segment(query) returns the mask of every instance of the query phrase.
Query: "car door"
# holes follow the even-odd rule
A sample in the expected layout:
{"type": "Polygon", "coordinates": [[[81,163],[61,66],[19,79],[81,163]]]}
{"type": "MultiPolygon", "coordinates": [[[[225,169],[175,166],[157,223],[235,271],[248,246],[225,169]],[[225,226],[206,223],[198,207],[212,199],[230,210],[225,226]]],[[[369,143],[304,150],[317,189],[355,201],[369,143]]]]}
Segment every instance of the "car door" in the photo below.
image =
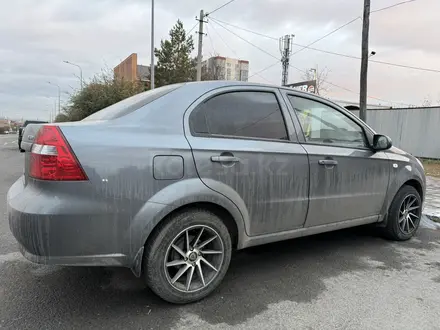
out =
{"type": "Polygon", "coordinates": [[[289,107],[297,121],[297,126],[301,127],[302,134],[301,141],[309,156],[310,168],[310,199],[309,210],[305,226],[310,227],[334,223],[342,221],[356,220],[362,222],[373,222],[377,220],[384,202],[388,186],[390,170],[388,156],[383,152],[375,152],[370,148],[366,130],[356,118],[333,104],[320,99],[292,94],[287,94],[287,98],[290,103],[289,107]]]}
{"type": "Polygon", "coordinates": [[[285,103],[278,89],[272,88],[239,86],[217,89],[203,96],[185,113],[185,131],[192,150],[198,174],[202,181],[210,188],[230,198],[240,209],[243,215],[247,234],[252,236],[284,231],[303,227],[308,207],[309,173],[307,154],[302,146],[298,143],[293,124],[285,103]]]}

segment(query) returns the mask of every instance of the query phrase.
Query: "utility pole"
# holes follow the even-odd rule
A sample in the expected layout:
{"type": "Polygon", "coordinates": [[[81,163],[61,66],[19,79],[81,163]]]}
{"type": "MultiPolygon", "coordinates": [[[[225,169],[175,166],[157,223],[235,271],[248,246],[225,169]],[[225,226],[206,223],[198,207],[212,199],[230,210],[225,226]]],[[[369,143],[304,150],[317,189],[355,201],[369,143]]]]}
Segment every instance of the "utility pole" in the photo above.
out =
{"type": "Polygon", "coordinates": [[[363,26],[362,33],[362,46],[361,63],[360,86],[360,109],[359,116],[361,120],[366,121],[367,119],[367,81],[368,69],[369,45],[368,47],[369,39],[369,28],[370,6],[370,0],[364,0],[363,26]]]}
{"type": "Polygon", "coordinates": [[[154,77],[155,73],[154,64],[154,0],[150,0],[152,1],[151,14],[151,54],[150,77],[150,89],[154,89],[155,85],[154,77]]]}
{"type": "Polygon", "coordinates": [[[196,79],[197,81],[201,81],[202,60],[203,35],[204,33],[203,31],[203,27],[204,19],[205,15],[203,10],[200,11],[200,16],[198,20],[199,21],[198,40],[198,47],[197,66],[197,75],[196,79]]]}
{"type": "Polygon", "coordinates": [[[292,53],[291,42],[294,36],[295,35],[284,35],[286,36],[280,38],[279,41],[279,48],[281,53],[282,59],[281,57],[282,69],[282,76],[281,85],[284,86],[288,83],[288,75],[290,59],[291,53],[292,53]]]}

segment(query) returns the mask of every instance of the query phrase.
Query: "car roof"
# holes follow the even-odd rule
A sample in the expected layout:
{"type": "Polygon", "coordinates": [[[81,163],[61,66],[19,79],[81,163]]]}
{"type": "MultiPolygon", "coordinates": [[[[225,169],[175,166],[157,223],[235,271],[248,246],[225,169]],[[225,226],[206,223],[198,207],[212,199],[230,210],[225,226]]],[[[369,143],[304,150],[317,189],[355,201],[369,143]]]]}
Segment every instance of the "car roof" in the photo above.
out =
{"type": "Polygon", "coordinates": [[[244,86],[255,87],[261,87],[274,88],[286,91],[293,93],[298,96],[302,96],[310,99],[329,104],[340,109],[340,110],[349,111],[331,100],[323,97],[319,95],[299,90],[284,86],[272,84],[256,83],[252,82],[234,81],[218,80],[220,81],[207,81],[191,82],[185,83],[185,87],[198,87],[196,90],[201,93],[207,92],[214,89],[224,87],[244,86]]]}
{"type": "MultiPolygon", "coordinates": [[[[272,84],[256,83],[252,82],[236,81],[216,80],[213,80],[211,81],[188,82],[187,81],[186,85],[198,84],[199,85],[206,85],[203,87],[208,87],[215,88],[232,86],[246,86],[265,87],[283,89],[291,91],[294,89],[288,87],[272,84]]],[[[302,93],[306,95],[308,95],[311,93],[301,92],[303,91],[294,90],[300,93],[302,93]]]]}

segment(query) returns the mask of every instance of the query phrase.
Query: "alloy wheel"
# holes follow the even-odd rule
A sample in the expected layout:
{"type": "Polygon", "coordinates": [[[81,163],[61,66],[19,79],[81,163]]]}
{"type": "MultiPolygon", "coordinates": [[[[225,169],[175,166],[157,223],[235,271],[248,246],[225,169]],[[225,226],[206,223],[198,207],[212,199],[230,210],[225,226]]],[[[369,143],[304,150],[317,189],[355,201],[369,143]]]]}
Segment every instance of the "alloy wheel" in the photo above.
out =
{"type": "Polygon", "coordinates": [[[415,195],[411,194],[406,196],[403,200],[399,209],[399,217],[398,221],[400,230],[405,234],[412,234],[417,228],[420,220],[421,214],[421,206],[418,198],[415,195]]]}
{"type": "Polygon", "coordinates": [[[165,274],[169,283],[176,289],[183,292],[193,292],[198,291],[208,286],[215,278],[219,272],[223,263],[224,249],[224,244],[219,234],[211,227],[204,225],[196,225],[188,228],[179,233],[172,241],[167,250],[164,261],[165,274]]]}

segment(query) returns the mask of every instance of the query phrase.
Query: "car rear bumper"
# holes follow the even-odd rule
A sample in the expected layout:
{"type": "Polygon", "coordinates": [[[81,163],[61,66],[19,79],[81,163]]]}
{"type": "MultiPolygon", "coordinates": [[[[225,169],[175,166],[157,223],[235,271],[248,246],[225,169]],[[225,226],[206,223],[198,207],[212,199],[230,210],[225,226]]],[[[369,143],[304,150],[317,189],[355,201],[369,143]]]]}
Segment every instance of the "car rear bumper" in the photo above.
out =
{"type": "Polygon", "coordinates": [[[43,264],[55,265],[72,266],[112,266],[129,267],[126,263],[127,259],[125,255],[121,254],[98,255],[76,256],[45,256],[33,254],[27,250],[25,246],[19,243],[19,248],[22,255],[28,260],[34,263],[43,264]]]}
{"type": "Polygon", "coordinates": [[[23,176],[13,184],[8,192],[7,199],[8,217],[10,229],[20,246],[20,250],[27,259],[33,262],[47,264],[90,266],[123,266],[130,267],[130,263],[122,245],[118,228],[114,225],[116,220],[114,214],[101,212],[99,204],[89,199],[75,198],[71,196],[54,195],[36,188],[29,184],[25,187],[23,176]]]}

